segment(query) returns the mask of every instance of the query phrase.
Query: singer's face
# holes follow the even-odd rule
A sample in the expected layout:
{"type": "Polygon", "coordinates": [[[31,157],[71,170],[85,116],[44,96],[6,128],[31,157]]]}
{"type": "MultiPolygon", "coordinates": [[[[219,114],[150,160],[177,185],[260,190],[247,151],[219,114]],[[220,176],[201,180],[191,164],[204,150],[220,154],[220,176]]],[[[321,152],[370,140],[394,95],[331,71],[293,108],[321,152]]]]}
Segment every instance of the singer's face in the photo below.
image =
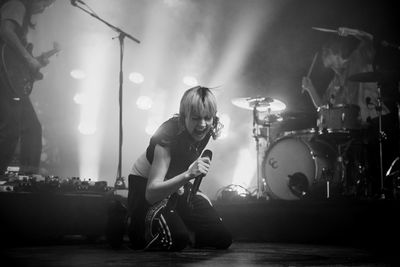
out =
{"type": "Polygon", "coordinates": [[[211,129],[213,122],[213,117],[208,115],[209,114],[202,114],[192,113],[188,115],[190,116],[186,116],[185,121],[186,128],[189,133],[195,141],[201,141],[207,134],[211,129]]]}

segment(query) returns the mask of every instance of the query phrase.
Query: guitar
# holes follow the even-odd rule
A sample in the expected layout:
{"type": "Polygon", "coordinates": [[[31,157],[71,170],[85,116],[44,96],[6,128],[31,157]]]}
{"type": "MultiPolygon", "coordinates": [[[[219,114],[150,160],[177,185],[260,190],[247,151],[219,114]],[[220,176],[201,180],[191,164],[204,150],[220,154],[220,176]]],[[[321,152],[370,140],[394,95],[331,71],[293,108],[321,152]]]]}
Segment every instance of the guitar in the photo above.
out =
{"type": "MultiPolygon", "coordinates": [[[[33,71],[28,67],[26,62],[20,56],[15,53],[15,51],[5,44],[1,45],[0,65],[2,73],[9,85],[11,89],[14,96],[20,98],[29,96],[32,91],[34,82],[43,79],[43,75],[39,70],[33,71]]],[[[58,43],[54,41],[53,45],[53,49],[43,53],[35,59],[44,64],[47,59],[56,54],[60,51],[60,47],[58,43]]],[[[32,55],[33,46],[30,42],[26,47],[27,51],[32,55]]]]}
{"type": "MultiPolygon", "coordinates": [[[[147,243],[146,250],[159,247],[170,248],[172,244],[172,240],[169,231],[167,223],[164,218],[162,218],[164,210],[167,209],[167,213],[172,210],[177,206],[179,198],[183,197],[188,206],[188,208],[193,209],[193,205],[192,201],[198,190],[202,179],[206,175],[202,174],[195,178],[193,184],[189,182],[183,186],[184,190],[178,193],[178,192],[173,193],[172,195],[156,203],[149,208],[145,217],[145,239],[147,243]]],[[[208,157],[211,162],[212,156],[212,151],[208,149],[205,149],[200,157],[208,157]]]]}

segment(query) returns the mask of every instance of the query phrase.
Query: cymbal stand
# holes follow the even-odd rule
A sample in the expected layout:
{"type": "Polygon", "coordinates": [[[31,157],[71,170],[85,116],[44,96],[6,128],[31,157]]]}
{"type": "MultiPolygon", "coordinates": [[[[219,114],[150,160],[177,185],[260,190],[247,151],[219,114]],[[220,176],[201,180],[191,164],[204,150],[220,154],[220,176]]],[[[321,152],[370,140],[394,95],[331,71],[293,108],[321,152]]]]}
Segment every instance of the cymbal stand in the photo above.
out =
{"type": "MultiPolygon", "coordinates": [[[[253,136],[255,139],[256,143],[257,169],[256,168],[257,174],[257,199],[264,197],[268,200],[268,197],[265,191],[265,181],[266,180],[261,177],[260,166],[260,144],[259,140],[260,132],[259,125],[257,117],[257,109],[259,102],[256,102],[256,103],[253,108],[253,136]]],[[[269,145],[269,127],[268,125],[267,132],[267,148],[269,145]]]]}
{"type": "Polygon", "coordinates": [[[378,94],[377,99],[377,104],[376,108],[378,115],[378,120],[379,134],[378,138],[379,144],[379,157],[380,177],[380,198],[385,199],[384,186],[383,163],[383,139],[385,139],[385,134],[382,130],[382,108],[381,89],[379,81],[377,84],[377,90],[378,94]]]}

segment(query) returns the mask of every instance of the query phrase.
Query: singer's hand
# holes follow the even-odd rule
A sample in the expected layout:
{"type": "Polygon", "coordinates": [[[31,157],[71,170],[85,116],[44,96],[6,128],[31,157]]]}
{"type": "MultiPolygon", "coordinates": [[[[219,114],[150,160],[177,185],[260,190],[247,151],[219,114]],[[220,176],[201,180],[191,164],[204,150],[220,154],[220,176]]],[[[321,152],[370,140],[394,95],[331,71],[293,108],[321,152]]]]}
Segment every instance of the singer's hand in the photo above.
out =
{"type": "Polygon", "coordinates": [[[211,160],[207,157],[202,157],[204,158],[199,158],[190,165],[187,172],[190,179],[194,178],[202,174],[206,175],[207,174],[210,167],[211,160]]]}

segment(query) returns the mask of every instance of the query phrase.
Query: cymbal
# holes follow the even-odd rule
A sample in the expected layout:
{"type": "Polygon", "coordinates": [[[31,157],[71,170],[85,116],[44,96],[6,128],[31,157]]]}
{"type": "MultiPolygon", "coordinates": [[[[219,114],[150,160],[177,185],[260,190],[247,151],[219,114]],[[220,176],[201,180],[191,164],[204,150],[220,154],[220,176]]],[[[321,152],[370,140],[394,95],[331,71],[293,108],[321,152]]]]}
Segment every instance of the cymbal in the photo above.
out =
{"type": "Polygon", "coordinates": [[[385,82],[393,82],[400,81],[400,71],[378,71],[374,72],[367,72],[354,74],[350,76],[349,76],[348,80],[350,81],[359,82],[380,82],[378,83],[385,82]]]}
{"type": "Polygon", "coordinates": [[[257,111],[265,112],[266,111],[274,112],[278,112],[286,109],[286,104],[278,99],[274,99],[269,97],[245,97],[243,98],[235,98],[231,100],[232,104],[240,108],[246,109],[249,110],[254,110],[255,106],[257,111]]]}

